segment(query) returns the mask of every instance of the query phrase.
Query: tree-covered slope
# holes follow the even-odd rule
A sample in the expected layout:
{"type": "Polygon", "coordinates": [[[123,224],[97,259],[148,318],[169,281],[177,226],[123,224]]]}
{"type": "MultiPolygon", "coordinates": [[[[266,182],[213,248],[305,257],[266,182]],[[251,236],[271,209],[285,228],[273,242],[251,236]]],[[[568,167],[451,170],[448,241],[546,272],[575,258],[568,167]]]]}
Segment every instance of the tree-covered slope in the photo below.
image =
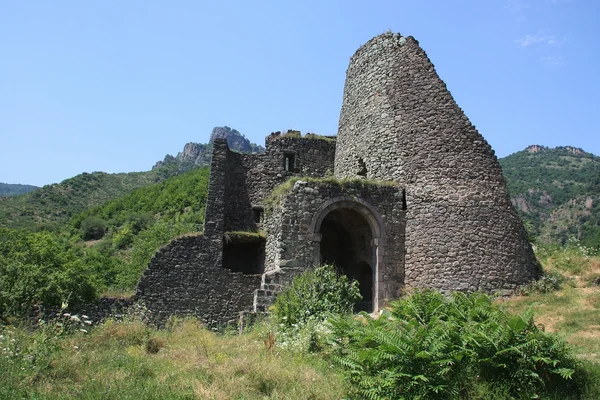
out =
{"type": "Polygon", "coordinates": [[[65,223],[70,217],[87,209],[128,193],[135,189],[156,183],[178,172],[173,168],[165,167],[145,172],[122,173],[110,174],[102,172],[84,173],[55,184],[51,184],[22,195],[10,197],[0,197],[0,224],[7,227],[26,228],[32,229],[42,224],[65,223]]]}
{"type": "Polygon", "coordinates": [[[14,196],[24,194],[38,188],[37,186],[17,184],[9,184],[0,182],[0,196],[14,196]]]}
{"type": "Polygon", "coordinates": [[[13,229],[0,226],[0,316],[26,313],[34,303],[50,307],[59,307],[63,304],[74,305],[88,300],[95,293],[131,293],[153,254],[162,246],[178,235],[202,230],[204,210],[208,188],[208,168],[201,168],[170,178],[158,184],[137,189],[124,196],[89,209],[71,218],[68,223],[55,227],[54,231],[42,230],[37,232],[27,229],[13,229]]]}
{"type": "Polygon", "coordinates": [[[564,243],[570,236],[579,239],[585,244],[596,247],[600,246],[600,157],[573,147],[564,147],[550,148],[536,145],[510,155],[500,160],[514,204],[524,221],[530,232],[546,242],[552,241],[564,243]]]}

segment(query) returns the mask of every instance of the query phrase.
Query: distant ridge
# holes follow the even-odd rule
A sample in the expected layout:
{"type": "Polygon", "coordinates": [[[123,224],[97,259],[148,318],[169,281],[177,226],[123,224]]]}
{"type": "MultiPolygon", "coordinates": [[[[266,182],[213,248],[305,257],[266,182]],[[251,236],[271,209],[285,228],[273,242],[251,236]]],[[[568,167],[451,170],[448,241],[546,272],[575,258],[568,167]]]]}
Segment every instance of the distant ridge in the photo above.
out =
{"type": "Polygon", "coordinates": [[[0,196],[14,196],[24,194],[29,192],[38,188],[39,187],[31,185],[15,184],[0,183],[0,196]]]}
{"type": "Polygon", "coordinates": [[[523,150],[512,154],[499,160],[508,184],[512,202],[524,221],[531,235],[536,237],[543,242],[556,242],[564,244],[571,236],[579,239],[585,246],[600,247],[600,157],[577,147],[569,146],[548,147],[536,144],[527,147],[523,150]]]}

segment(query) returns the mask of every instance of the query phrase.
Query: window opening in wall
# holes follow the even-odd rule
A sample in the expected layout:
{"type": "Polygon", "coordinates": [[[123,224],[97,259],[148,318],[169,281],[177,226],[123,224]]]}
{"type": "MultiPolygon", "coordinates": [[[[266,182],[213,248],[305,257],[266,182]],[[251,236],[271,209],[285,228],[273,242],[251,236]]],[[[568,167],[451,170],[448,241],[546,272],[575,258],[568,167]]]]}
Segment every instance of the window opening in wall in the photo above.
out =
{"type": "Polygon", "coordinates": [[[290,172],[294,171],[295,165],[294,166],[295,159],[295,155],[292,153],[284,153],[284,170],[290,172]]]}
{"type": "Polygon", "coordinates": [[[406,190],[402,190],[402,208],[403,210],[407,210],[406,190]]]}
{"type": "Polygon", "coordinates": [[[361,176],[366,177],[368,172],[367,169],[366,165],[363,159],[359,157],[358,162],[358,170],[357,175],[361,176]]]}
{"type": "Polygon", "coordinates": [[[259,224],[263,222],[264,215],[264,211],[263,207],[256,206],[252,208],[253,214],[253,219],[256,224],[259,224]]]}

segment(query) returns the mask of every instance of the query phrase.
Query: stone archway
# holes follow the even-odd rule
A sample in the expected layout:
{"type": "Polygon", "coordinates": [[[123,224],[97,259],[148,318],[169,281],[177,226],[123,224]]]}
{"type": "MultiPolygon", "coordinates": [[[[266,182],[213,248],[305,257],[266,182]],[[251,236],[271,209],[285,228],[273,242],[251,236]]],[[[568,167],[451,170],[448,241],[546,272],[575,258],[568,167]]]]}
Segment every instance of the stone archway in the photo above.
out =
{"type": "Polygon", "coordinates": [[[378,310],[381,305],[379,291],[380,276],[383,265],[383,257],[385,245],[385,234],[383,221],[374,208],[364,201],[347,196],[343,196],[329,200],[321,205],[313,217],[311,228],[313,235],[312,240],[316,242],[314,258],[314,264],[329,263],[334,264],[340,271],[351,278],[359,281],[363,300],[356,309],[370,312],[378,310]]]}

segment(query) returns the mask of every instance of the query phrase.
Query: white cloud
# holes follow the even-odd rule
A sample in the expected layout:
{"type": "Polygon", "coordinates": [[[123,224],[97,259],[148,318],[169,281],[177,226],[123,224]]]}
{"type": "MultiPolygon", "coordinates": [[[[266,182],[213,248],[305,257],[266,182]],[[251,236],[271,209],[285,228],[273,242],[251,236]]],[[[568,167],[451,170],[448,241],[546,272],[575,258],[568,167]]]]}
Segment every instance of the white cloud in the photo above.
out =
{"type": "Polygon", "coordinates": [[[515,40],[515,43],[521,47],[526,47],[534,45],[543,44],[550,46],[554,46],[563,44],[567,40],[564,38],[557,38],[551,35],[545,35],[538,33],[536,34],[528,34],[522,37],[515,40]]]}

